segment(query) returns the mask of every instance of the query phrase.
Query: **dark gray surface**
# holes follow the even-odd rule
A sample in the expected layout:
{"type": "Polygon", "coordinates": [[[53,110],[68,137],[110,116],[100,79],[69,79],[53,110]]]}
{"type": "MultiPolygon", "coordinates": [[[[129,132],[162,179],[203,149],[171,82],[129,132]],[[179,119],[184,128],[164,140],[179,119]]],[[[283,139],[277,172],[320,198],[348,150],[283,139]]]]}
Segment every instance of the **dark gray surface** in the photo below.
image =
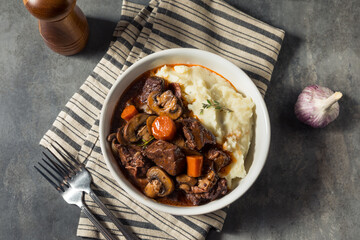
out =
{"type": "MultiPolygon", "coordinates": [[[[268,160],[261,175],[252,188],[240,199],[232,205],[222,233],[211,232],[208,239],[360,239],[360,191],[359,187],[360,97],[360,0],[339,1],[309,0],[268,0],[228,1],[250,15],[285,30],[286,34],[282,50],[266,98],[272,125],[272,142],[268,160]],[[293,113],[293,106],[301,89],[314,82],[343,92],[344,96],[340,103],[341,112],[337,120],[324,129],[313,129],[298,122],[293,113]]],[[[113,28],[120,17],[121,1],[99,0],[79,0],[78,4],[88,18],[91,31],[89,43],[84,51],[72,57],[64,57],[53,52],[46,47],[38,33],[36,20],[27,12],[20,1],[1,0],[0,29],[0,132],[0,239],[78,239],[75,235],[79,212],[77,208],[66,204],[53,189],[36,174],[32,166],[40,159],[39,140],[52,123],[60,110],[83,82],[107,49],[113,28]]]]}

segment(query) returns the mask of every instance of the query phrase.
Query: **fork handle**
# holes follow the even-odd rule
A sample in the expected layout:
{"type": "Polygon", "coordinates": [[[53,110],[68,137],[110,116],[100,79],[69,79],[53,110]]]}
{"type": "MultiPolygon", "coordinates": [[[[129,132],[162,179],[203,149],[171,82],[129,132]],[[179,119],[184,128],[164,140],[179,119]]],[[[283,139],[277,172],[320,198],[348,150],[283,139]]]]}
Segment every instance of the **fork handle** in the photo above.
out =
{"type": "Polygon", "coordinates": [[[110,232],[102,225],[90,211],[84,204],[81,208],[85,214],[89,219],[102,234],[107,240],[116,240],[110,232]]]}
{"type": "Polygon", "coordinates": [[[115,225],[122,233],[126,239],[131,240],[137,240],[138,238],[128,229],[114,216],[111,212],[102,202],[92,190],[91,190],[89,194],[90,196],[98,205],[103,211],[112,221],[115,225]]]}

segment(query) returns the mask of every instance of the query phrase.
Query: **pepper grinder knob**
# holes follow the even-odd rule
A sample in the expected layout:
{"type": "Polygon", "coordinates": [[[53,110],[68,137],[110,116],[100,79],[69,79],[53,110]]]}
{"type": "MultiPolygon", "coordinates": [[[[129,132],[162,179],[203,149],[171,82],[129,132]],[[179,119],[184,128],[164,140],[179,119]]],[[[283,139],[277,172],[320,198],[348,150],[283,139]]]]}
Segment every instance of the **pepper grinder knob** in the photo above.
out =
{"type": "Polygon", "coordinates": [[[81,51],[85,46],[88,39],[89,31],[88,24],[85,16],[81,10],[76,4],[76,0],[22,0],[29,12],[39,20],[39,29],[40,33],[48,47],[59,54],[66,55],[72,55],[81,51]]]}

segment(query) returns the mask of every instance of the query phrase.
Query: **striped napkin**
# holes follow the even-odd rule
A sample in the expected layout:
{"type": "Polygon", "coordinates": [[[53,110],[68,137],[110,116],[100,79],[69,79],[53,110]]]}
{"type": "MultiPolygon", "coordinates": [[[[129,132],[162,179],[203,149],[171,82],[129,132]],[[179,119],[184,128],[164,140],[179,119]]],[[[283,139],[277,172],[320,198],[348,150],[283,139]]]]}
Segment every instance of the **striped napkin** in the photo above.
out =
{"type": "MultiPolygon", "coordinates": [[[[104,101],[109,90],[120,74],[136,61],[149,54],[165,49],[182,47],[203,49],[217,54],[231,61],[245,71],[255,83],[263,96],[266,92],[281,46],[284,35],[284,31],[268,25],[245,14],[226,3],[220,0],[151,0],[148,6],[138,4],[124,0],[122,9],[121,18],[114,32],[116,39],[85,82],[69,101],[60,113],[51,127],[40,141],[41,145],[53,151],[51,144],[54,140],[58,142],[81,161],[85,161],[87,168],[92,175],[95,191],[112,212],[141,239],[205,239],[209,230],[213,228],[221,231],[226,215],[225,209],[204,215],[190,216],[176,216],[154,211],[140,204],[130,197],[115,181],[108,170],[102,156],[99,141],[99,115],[104,101]]],[[[81,214],[78,227],[77,236],[101,239],[102,236],[85,216],[81,214]]],[[[113,234],[123,239],[122,235],[89,197],[85,197],[85,201],[91,210],[113,234]]]]}

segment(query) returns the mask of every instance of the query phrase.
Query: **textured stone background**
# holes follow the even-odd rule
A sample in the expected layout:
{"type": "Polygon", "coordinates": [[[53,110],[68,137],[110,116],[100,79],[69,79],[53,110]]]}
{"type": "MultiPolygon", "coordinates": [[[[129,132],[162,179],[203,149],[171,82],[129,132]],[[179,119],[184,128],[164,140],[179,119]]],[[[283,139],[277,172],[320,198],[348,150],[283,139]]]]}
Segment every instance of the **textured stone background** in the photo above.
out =
{"type": "MultiPolygon", "coordinates": [[[[360,192],[359,183],[360,153],[359,149],[360,135],[360,0],[264,0],[242,1],[227,1],[254,17],[285,30],[286,36],[266,99],[270,114],[272,130],[272,142],[269,157],[262,174],[254,185],[244,196],[231,206],[225,226],[221,233],[211,232],[208,239],[360,239],[360,192]],[[294,116],[293,107],[299,92],[306,86],[315,83],[343,92],[344,96],[340,103],[341,111],[339,118],[325,129],[313,129],[300,123],[294,116]]],[[[39,177],[32,166],[40,159],[39,140],[52,123],[62,107],[83,82],[107,49],[113,29],[120,16],[121,1],[101,0],[79,0],[78,4],[87,16],[91,31],[89,43],[84,51],[72,57],[59,56],[47,48],[38,33],[36,21],[23,6],[22,1],[1,0],[0,24],[0,185],[0,239],[75,239],[79,211],[76,207],[67,205],[51,187],[39,177]]]]}

